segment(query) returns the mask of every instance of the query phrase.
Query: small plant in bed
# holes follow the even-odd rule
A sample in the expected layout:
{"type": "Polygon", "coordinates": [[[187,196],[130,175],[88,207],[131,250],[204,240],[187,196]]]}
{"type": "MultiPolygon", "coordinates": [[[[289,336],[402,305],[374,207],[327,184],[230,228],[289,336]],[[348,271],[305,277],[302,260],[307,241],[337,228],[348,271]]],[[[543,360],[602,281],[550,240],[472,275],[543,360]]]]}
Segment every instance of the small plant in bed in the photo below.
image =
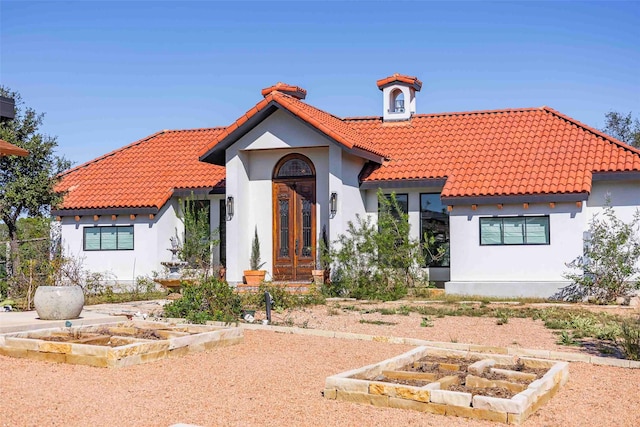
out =
{"type": "Polygon", "coordinates": [[[432,321],[428,316],[426,317],[422,317],[422,319],[420,325],[422,327],[432,327],[434,326],[432,321]]]}
{"type": "Polygon", "coordinates": [[[496,324],[499,325],[503,325],[508,323],[509,319],[509,312],[501,310],[500,310],[496,312],[496,318],[497,316],[496,324]]]}
{"type": "Polygon", "coordinates": [[[580,342],[576,340],[575,339],[574,335],[570,332],[566,331],[562,331],[557,342],[558,344],[568,346],[579,346],[580,342]]]}

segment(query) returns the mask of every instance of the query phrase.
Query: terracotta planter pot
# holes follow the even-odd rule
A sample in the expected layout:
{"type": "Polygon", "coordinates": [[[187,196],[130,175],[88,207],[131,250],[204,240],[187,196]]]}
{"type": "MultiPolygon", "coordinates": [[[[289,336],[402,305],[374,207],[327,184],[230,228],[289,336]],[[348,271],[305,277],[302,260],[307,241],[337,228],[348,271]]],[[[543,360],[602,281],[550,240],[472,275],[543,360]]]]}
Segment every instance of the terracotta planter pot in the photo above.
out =
{"type": "Polygon", "coordinates": [[[74,319],[78,318],[82,310],[84,303],[84,295],[81,286],[39,286],[36,290],[34,297],[34,304],[40,320],[61,320],[74,319]]]}
{"type": "Polygon", "coordinates": [[[252,286],[259,286],[265,279],[266,274],[266,270],[245,270],[244,272],[245,284],[252,286]]]}

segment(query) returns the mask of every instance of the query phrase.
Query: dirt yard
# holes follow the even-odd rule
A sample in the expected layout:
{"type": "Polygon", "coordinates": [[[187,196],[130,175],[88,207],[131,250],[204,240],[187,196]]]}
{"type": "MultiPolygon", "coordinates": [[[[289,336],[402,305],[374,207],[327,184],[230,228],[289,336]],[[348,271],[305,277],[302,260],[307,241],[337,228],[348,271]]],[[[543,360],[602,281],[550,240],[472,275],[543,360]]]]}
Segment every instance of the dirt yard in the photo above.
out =
{"type": "MultiPolygon", "coordinates": [[[[321,396],[326,376],[386,359],[408,350],[411,346],[382,343],[246,330],[244,344],[189,355],[183,358],[117,369],[105,369],[31,361],[0,356],[0,426],[168,426],[175,423],[187,423],[205,426],[282,426],[286,425],[333,426],[383,425],[448,426],[491,425],[493,423],[447,417],[396,409],[385,409],[326,399],[321,396]]],[[[333,309],[328,305],[275,315],[275,321],[313,328],[500,346],[580,351],[575,348],[556,345],[557,337],[540,322],[529,319],[510,319],[506,325],[496,325],[496,318],[449,317],[432,319],[432,326],[421,326],[422,317],[414,313],[407,315],[386,315],[333,309]]],[[[640,369],[636,370],[571,363],[569,381],[551,401],[526,421],[525,426],[635,426],[640,425],[640,369]]]]}

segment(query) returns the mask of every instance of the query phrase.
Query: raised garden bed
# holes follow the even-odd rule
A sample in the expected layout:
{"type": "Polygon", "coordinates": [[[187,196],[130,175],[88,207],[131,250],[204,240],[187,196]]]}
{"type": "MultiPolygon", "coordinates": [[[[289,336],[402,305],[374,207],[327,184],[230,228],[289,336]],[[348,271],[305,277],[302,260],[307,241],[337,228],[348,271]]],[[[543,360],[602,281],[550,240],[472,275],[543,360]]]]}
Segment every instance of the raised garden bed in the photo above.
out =
{"type": "Polygon", "coordinates": [[[172,325],[160,322],[140,321],[77,327],[45,329],[0,335],[0,354],[53,362],[87,365],[101,367],[121,367],[181,356],[193,352],[201,351],[220,346],[230,345],[242,342],[243,334],[241,328],[182,324],[172,325]]]}
{"type": "Polygon", "coordinates": [[[372,365],[328,377],[325,383],[324,397],[394,408],[410,409],[444,415],[451,415],[516,424],[520,424],[549,400],[568,379],[568,363],[534,358],[451,350],[423,346],[391,359],[372,365]]]}

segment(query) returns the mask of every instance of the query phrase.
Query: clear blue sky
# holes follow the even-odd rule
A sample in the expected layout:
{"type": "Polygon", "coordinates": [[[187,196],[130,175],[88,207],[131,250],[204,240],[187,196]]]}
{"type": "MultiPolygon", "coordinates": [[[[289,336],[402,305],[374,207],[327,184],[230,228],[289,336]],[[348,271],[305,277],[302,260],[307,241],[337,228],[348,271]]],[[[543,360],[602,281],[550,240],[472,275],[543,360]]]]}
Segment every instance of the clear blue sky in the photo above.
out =
{"type": "Polygon", "coordinates": [[[59,152],[77,164],[93,158],[162,129],[179,129],[228,125],[261,99],[260,89],[281,81],[307,88],[307,102],[339,116],[382,115],[382,98],[374,82],[395,72],[418,76],[424,84],[417,103],[418,113],[460,111],[547,105],[590,125],[602,128],[606,112],[613,109],[640,117],[640,2],[444,2],[213,2],[148,1],[144,2],[38,2],[1,0],[0,5],[0,83],[20,92],[28,105],[46,114],[44,132],[58,136],[59,152]]]}

